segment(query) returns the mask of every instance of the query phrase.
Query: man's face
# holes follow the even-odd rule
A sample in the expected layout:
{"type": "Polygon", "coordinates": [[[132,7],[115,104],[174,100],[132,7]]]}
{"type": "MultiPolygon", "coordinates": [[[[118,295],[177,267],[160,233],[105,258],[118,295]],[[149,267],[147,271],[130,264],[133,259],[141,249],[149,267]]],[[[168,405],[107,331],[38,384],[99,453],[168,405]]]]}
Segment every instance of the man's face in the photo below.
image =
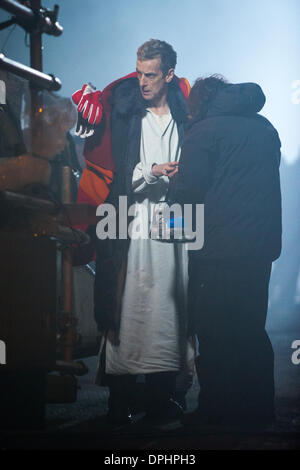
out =
{"type": "Polygon", "coordinates": [[[164,76],[160,68],[161,64],[160,58],[153,58],[155,59],[147,60],[143,61],[137,60],[137,65],[136,69],[138,76],[141,94],[145,100],[154,102],[159,100],[167,90],[167,84],[170,83],[174,75],[174,70],[170,69],[167,75],[164,76]]]}

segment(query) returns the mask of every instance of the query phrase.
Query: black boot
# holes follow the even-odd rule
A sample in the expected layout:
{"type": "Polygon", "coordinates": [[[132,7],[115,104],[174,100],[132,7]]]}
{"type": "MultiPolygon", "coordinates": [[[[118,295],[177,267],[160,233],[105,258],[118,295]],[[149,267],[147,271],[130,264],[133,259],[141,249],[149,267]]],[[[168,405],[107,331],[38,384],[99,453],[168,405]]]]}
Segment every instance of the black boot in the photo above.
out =
{"type": "Polygon", "coordinates": [[[167,372],[163,372],[148,374],[146,376],[146,401],[145,406],[146,412],[145,421],[154,422],[162,422],[180,419],[183,413],[182,407],[173,399],[177,372],[169,371],[167,372]]]}
{"type": "Polygon", "coordinates": [[[123,425],[131,423],[130,402],[136,378],[135,376],[127,375],[122,375],[118,376],[112,375],[107,375],[107,381],[109,389],[108,411],[107,418],[107,423],[114,425],[123,425]]]}
{"type": "Polygon", "coordinates": [[[180,372],[176,378],[176,383],[173,397],[172,397],[176,402],[180,404],[180,405],[185,412],[187,408],[187,404],[186,397],[187,393],[192,386],[194,377],[191,373],[189,373],[185,370],[184,370],[180,372]]]}

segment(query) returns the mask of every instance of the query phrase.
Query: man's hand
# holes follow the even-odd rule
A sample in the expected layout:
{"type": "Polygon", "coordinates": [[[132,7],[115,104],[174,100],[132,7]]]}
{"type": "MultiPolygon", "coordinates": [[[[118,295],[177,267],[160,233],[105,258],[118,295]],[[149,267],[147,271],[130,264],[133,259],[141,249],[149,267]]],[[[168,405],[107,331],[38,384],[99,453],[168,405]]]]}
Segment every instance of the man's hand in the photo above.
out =
{"type": "Polygon", "coordinates": [[[118,346],[120,345],[120,340],[118,332],[111,330],[109,330],[107,334],[107,338],[109,342],[113,345],[118,346]]]}
{"type": "Polygon", "coordinates": [[[158,177],[163,176],[167,176],[171,179],[178,171],[178,162],[173,161],[175,162],[170,162],[162,164],[154,164],[152,167],[152,171],[153,175],[158,177]]]}

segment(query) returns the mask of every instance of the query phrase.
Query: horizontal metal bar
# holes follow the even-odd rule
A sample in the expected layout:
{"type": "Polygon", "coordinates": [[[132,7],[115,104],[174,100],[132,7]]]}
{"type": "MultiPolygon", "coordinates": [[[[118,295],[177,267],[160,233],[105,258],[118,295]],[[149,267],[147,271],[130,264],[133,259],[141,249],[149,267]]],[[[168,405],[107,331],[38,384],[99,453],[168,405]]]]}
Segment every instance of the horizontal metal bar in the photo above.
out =
{"type": "Polygon", "coordinates": [[[7,12],[17,16],[19,19],[31,22],[35,20],[35,15],[33,11],[29,8],[25,6],[14,0],[0,0],[0,8],[1,8],[7,11],[7,12]]]}
{"type": "Polygon", "coordinates": [[[40,88],[46,89],[50,91],[58,91],[61,87],[61,81],[56,77],[44,73],[7,58],[4,54],[0,54],[0,68],[1,68],[10,72],[25,79],[30,81],[40,88]]]}
{"type": "MultiPolygon", "coordinates": [[[[50,216],[57,216],[62,209],[53,202],[51,201],[41,199],[10,191],[0,191],[0,206],[6,202],[11,204],[10,208],[21,207],[31,210],[41,212],[50,216]]],[[[50,217],[47,226],[47,219],[43,219],[43,223],[46,228],[47,235],[60,241],[72,244],[88,243],[90,239],[89,235],[83,231],[66,226],[59,223],[53,225],[53,221],[50,217]]],[[[34,227],[34,220],[33,225],[34,227]]]]}
{"type": "Polygon", "coordinates": [[[63,372],[73,373],[73,374],[78,376],[82,376],[88,373],[89,371],[88,367],[81,361],[74,362],[70,362],[59,360],[57,360],[55,366],[54,370],[56,371],[63,372]]]}
{"type": "Polygon", "coordinates": [[[4,9],[9,13],[15,15],[16,23],[23,27],[26,31],[30,32],[32,30],[37,29],[41,32],[51,35],[58,36],[62,34],[63,30],[62,26],[55,20],[58,12],[58,6],[55,6],[54,11],[52,12],[44,8],[39,9],[41,10],[34,11],[30,8],[23,5],[14,0],[0,0],[0,8],[4,9]]]}
{"type": "Polygon", "coordinates": [[[85,244],[89,243],[90,239],[89,235],[86,233],[78,229],[75,229],[64,226],[58,225],[56,232],[52,234],[52,236],[60,241],[61,241],[72,244],[85,244]]]}
{"type": "Polygon", "coordinates": [[[54,202],[34,197],[29,196],[24,194],[12,192],[13,191],[7,191],[3,190],[5,191],[0,191],[0,201],[7,201],[11,202],[14,206],[22,206],[30,209],[42,211],[43,213],[50,214],[54,214],[59,212],[59,208],[54,202]]]}
{"type": "Polygon", "coordinates": [[[0,31],[4,30],[5,28],[9,27],[14,24],[16,24],[16,22],[14,18],[11,18],[10,20],[0,23],[0,31]]]}

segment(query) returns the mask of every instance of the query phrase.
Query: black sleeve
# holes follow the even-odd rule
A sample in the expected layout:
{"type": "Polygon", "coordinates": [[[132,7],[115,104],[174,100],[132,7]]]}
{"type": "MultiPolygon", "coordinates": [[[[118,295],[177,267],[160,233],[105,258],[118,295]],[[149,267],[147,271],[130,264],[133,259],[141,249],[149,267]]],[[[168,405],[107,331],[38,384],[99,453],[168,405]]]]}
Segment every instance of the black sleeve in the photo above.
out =
{"type": "Polygon", "coordinates": [[[186,136],[182,149],[179,165],[178,172],[170,182],[168,194],[168,199],[171,204],[176,202],[181,204],[196,203],[200,204],[204,202],[205,196],[212,183],[216,154],[216,142],[211,132],[199,129],[199,131],[186,136]]]}

